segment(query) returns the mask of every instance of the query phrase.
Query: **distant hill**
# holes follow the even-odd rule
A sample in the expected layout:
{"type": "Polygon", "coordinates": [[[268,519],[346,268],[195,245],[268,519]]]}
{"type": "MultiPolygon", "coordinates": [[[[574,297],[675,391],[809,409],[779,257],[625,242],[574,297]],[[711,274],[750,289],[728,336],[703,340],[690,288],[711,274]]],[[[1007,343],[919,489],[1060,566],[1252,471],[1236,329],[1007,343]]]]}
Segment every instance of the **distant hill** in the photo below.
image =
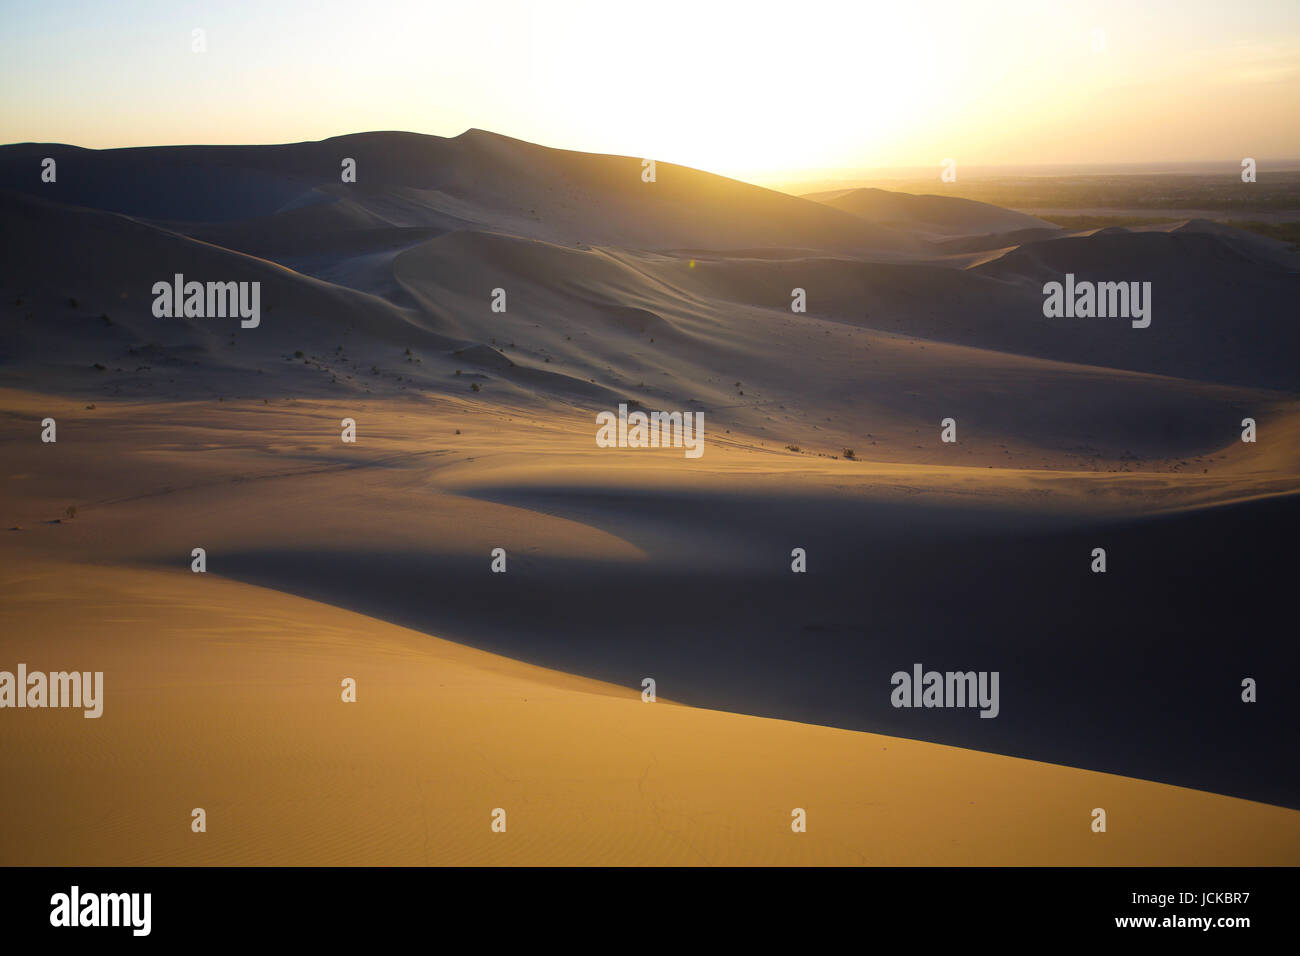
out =
{"type": "Polygon", "coordinates": [[[1060,230],[1055,225],[1032,216],[974,200],[933,195],[917,195],[874,188],[857,188],[807,194],[802,197],[848,212],[872,223],[911,231],[919,230],[954,236],[967,236],[1035,229],[1060,230]]]}

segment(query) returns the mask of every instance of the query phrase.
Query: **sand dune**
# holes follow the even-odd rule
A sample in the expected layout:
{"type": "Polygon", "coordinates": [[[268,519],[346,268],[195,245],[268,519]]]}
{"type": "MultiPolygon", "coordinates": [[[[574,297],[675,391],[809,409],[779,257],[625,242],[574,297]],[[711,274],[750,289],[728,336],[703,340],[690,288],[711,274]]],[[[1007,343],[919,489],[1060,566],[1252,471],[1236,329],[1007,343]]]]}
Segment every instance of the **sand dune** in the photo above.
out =
{"type": "MultiPolygon", "coordinates": [[[[932,243],[935,249],[945,254],[951,258],[965,254],[1009,250],[1024,243],[1062,237],[1063,233],[1059,228],[1030,227],[1028,228],[971,236],[960,235],[955,237],[934,240],[932,243]]],[[[980,262],[985,261],[985,257],[980,257],[980,262]]]]}
{"type": "Polygon", "coordinates": [[[1023,213],[964,198],[933,195],[915,195],[876,188],[855,188],[807,194],[802,197],[845,211],[877,224],[936,237],[976,237],[1036,230],[1060,233],[1060,228],[1051,223],[1023,213]]]}
{"type": "Polygon", "coordinates": [[[215,222],[258,218],[346,193],[396,226],[438,226],[452,217],[474,222],[492,221],[514,233],[553,242],[601,244],[658,249],[776,245],[896,257],[922,248],[906,235],[824,205],[689,168],[658,163],[655,183],[643,183],[641,159],[550,149],[477,129],[449,139],[405,133],[371,133],[276,147],[190,147],[95,151],[43,144],[6,147],[0,157],[0,188],[24,191],[50,199],[152,219],[215,222]],[[64,172],[54,184],[39,182],[39,161],[44,156],[55,158],[64,172]],[[357,189],[349,191],[339,182],[342,159],[357,160],[357,189]],[[224,203],[216,198],[236,189],[245,198],[243,203],[224,203]]]}
{"type": "Polygon", "coordinates": [[[5,495],[16,507],[7,546],[35,560],[185,569],[193,546],[208,549],[210,573],[291,592],[554,669],[636,687],[648,667],[675,700],[699,706],[907,736],[1149,778],[1291,805],[1296,784],[1294,763],[1271,760],[1272,737],[1248,732],[1251,721],[1282,725],[1296,718],[1294,698],[1273,695],[1245,713],[1225,675],[1286,673],[1298,664],[1293,648],[1238,625],[1243,593],[1263,620],[1285,612],[1286,551],[1295,508],[1293,460],[1214,455],[1212,474],[1194,468],[1125,474],[832,460],[770,447],[732,432],[695,463],[673,452],[608,454],[592,445],[589,423],[571,414],[541,420],[528,407],[489,409],[472,400],[250,403],[229,401],[84,409],[9,393],[5,405],[22,411],[3,427],[15,471],[5,495]],[[967,713],[895,711],[888,701],[888,676],[917,659],[995,665],[1017,691],[996,722],[967,713]],[[63,437],[54,448],[22,441],[44,412],[59,417],[63,437]],[[1117,563],[1104,587],[1087,570],[1088,554],[1102,542],[1117,563]],[[806,578],[789,574],[790,549],[805,547],[814,565],[806,578]],[[359,446],[338,443],[338,421],[346,413],[359,422],[359,446]],[[491,575],[488,555],[499,546],[511,555],[508,575],[491,575]],[[1195,711],[1167,707],[1167,694],[1195,695],[1195,711]]]}
{"type": "Polygon", "coordinates": [[[70,661],[105,672],[106,704],[96,722],[65,711],[15,711],[0,726],[8,778],[29,784],[3,788],[4,863],[80,865],[235,864],[867,864],[1192,864],[1292,862],[1300,844],[1300,813],[1210,794],[899,739],[641,701],[638,690],[555,674],[323,605],[211,577],[86,566],[30,564],[3,570],[2,653],[55,669],[70,661]],[[80,586],[67,601],[53,605],[40,596],[74,577],[80,586]],[[1108,833],[1095,835],[1088,827],[1095,805],[1108,809],[1108,833]],[[357,680],[357,703],[340,702],[342,678],[357,680]],[[791,811],[807,811],[808,832],[790,832],[791,811]],[[207,811],[207,832],[190,832],[193,808],[207,811]],[[490,832],[491,812],[506,810],[506,833],[490,832]]]}
{"type": "Polygon", "coordinates": [[[1042,283],[1060,280],[1068,272],[1085,281],[1142,281],[1152,283],[1154,316],[1144,335],[1125,337],[1122,347],[1116,333],[1124,322],[1098,319],[1083,325],[1063,319],[1044,319],[1040,326],[1065,338],[1060,344],[1078,361],[1237,384],[1252,384],[1294,392],[1300,380],[1295,368],[1285,357],[1300,346],[1300,331],[1288,317],[1288,305],[1294,298],[1297,271],[1295,255],[1286,253],[1284,266],[1276,244],[1267,246],[1263,255],[1252,255],[1257,243],[1229,227],[1218,229],[1135,232],[1119,229],[1022,245],[972,271],[1019,286],[1042,302],[1042,283]],[[1070,323],[1079,334],[1069,336],[1070,323]]]}
{"type": "Polygon", "coordinates": [[[105,669],[114,689],[103,723],[30,712],[0,725],[14,767],[59,783],[6,796],[5,862],[1295,863],[1300,777],[1280,754],[1300,705],[1277,681],[1300,664],[1292,647],[1259,621],[1288,620],[1289,556],[1300,500],[1300,403],[1293,308],[1298,259],[1279,245],[1206,222],[1068,235],[1014,212],[949,198],[862,193],[802,199],[664,163],[645,184],[639,158],[567,153],[472,129],[455,139],[380,132],[284,146],[91,151],[35,143],[0,148],[0,429],[6,510],[1,552],[5,659],[105,669]],[[1008,690],[1001,716],[891,707],[888,676],[918,660],[942,668],[999,669],[1008,690]],[[624,404],[705,414],[707,453],[596,448],[594,414],[624,404]],[[1064,277],[1153,282],[1154,321],[1044,318],[1042,285],[1064,277]],[[261,282],[262,314],[256,329],[229,318],[154,318],[151,285],[178,273],[201,280],[261,282]],[[192,836],[187,812],[207,801],[220,827],[192,836]],[[1088,831],[1088,812],[1107,803],[1116,823],[1104,838],[1088,831]],[[510,837],[493,843],[487,812],[510,807],[510,837]],[[338,703],[338,680],[355,671],[363,703],[338,703]],[[40,184],[32,164],[57,155],[59,183],[40,184]],[[794,806],[813,813],[807,841],[788,830],[794,806]],[[651,674],[666,702],[644,706],[636,692],[651,674]],[[1244,675],[1262,679],[1258,704],[1239,701],[1244,675]],[[192,547],[208,549],[208,575],[187,572],[192,547]],[[1111,553],[1107,575],[1087,570],[1095,546],[1111,553]],[[792,548],[808,549],[809,574],[790,574],[792,548]],[[358,183],[337,181],[342,157],[358,160],[358,183]],[[43,418],[58,419],[58,443],[38,441],[43,418]],[[507,575],[488,569],[494,547],[510,553],[507,575]],[[1240,441],[1242,418],[1258,420],[1259,442],[1240,441]],[[358,443],[340,442],[342,419],[357,421],[358,443]],[[940,440],[945,417],[957,420],[958,442],[940,440]]]}

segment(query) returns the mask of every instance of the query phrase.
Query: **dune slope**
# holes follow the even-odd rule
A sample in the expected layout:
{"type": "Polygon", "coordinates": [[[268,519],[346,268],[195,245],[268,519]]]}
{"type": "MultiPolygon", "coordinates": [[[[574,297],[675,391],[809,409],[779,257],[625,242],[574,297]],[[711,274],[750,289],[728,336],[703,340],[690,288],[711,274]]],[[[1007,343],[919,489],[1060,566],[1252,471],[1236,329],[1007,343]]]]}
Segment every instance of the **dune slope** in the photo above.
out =
{"type": "Polygon", "coordinates": [[[18,711],[0,724],[8,780],[0,799],[6,833],[0,859],[5,865],[618,864],[1192,864],[1293,862],[1300,843],[1300,813],[1189,790],[910,741],[643,701],[636,690],[544,671],[322,605],[213,577],[85,566],[31,565],[0,571],[0,653],[53,669],[70,659],[105,673],[106,705],[97,721],[66,711],[18,711]],[[73,576],[80,582],[76,595],[54,606],[41,597],[73,576]],[[1090,832],[1091,811],[1098,805],[1108,812],[1108,833],[1090,832]],[[340,701],[344,677],[356,680],[357,702],[340,701]],[[807,833],[790,831],[795,807],[807,812],[807,833]],[[192,809],[206,811],[206,833],[191,832],[192,809]],[[506,832],[491,832],[492,812],[505,810],[506,832]]]}

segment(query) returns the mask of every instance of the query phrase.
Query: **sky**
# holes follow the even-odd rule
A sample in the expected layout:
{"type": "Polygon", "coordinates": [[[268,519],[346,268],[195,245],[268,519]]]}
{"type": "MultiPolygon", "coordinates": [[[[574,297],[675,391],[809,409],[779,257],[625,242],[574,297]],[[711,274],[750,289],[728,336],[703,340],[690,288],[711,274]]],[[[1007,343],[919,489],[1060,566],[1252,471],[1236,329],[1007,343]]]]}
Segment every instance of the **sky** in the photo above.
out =
{"type": "Polygon", "coordinates": [[[400,129],[452,137],[473,126],[550,146],[652,158],[755,181],[858,176],[880,167],[1028,165],[1300,158],[1300,3],[1295,0],[1132,2],[926,0],[922,2],[657,0],[467,0],[462,3],[305,0],[243,2],[0,0],[0,142],[59,142],[95,148],[147,145],[294,142],[369,130],[400,129]]]}

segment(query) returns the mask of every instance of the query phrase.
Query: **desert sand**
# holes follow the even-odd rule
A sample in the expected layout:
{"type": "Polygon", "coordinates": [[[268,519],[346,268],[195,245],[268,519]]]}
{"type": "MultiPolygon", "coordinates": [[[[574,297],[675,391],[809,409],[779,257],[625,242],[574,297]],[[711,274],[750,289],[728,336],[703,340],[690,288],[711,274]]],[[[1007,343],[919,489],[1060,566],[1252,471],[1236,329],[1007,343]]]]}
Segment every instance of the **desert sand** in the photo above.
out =
{"type": "Polygon", "coordinates": [[[1281,245],[1208,222],[1068,235],[994,206],[876,198],[884,210],[785,195],[666,163],[644,184],[639,159],[568,153],[475,130],[451,139],[382,132],[289,146],[90,151],[38,143],[0,148],[0,444],[5,449],[0,666],[105,671],[104,717],[47,709],[0,712],[3,767],[1,863],[782,864],[1294,864],[1300,861],[1300,785],[1294,751],[1296,650],[1273,623],[1288,619],[1300,470],[1294,256],[1281,245]],[[1153,326],[1043,318],[1041,284],[1065,271],[1156,283],[1153,326]],[[892,709],[889,674],[912,665],[1001,670],[1002,714],[892,709]],[[596,448],[594,414],[620,404],[705,412],[707,450],[596,448]],[[261,324],[245,330],[235,318],[155,318],[150,286],[178,272],[194,279],[262,282],[261,324]],[[41,155],[59,156],[60,183],[45,191],[26,171],[41,155]],[[340,158],[358,158],[358,183],[337,182],[340,158]],[[1260,680],[1258,704],[1239,702],[1242,676],[1260,680]],[[1098,543],[1111,555],[1105,577],[1087,570],[1098,543]],[[940,419],[958,420],[958,443],[940,442],[940,419]],[[208,833],[190,832],[191,808],[208,810],[208,833]],[[790,574],[794,547],[807,549],[809,573],[790,574]],[[1258,443],[1239,441],[1245,416],[1259,421],[1258,443]],[[207,574],[189,571],[194,547],[207,549],[207,574]],[[340,701],[342,678],[357,679],[357,703],[340,701]],[[807,290],[808,313],[790,312],[794,287],[807,290]],[[40,442],[44,418],[57,419],[58,443],[40,442]],[[793,808],[808,810],[808,832],[791,832],[793,808]],[[492,549],[508,552],[508,573],[490,571],[492,549]],[[1094,807],[1107,809],[1108,832],[1090,831],[1094,807]],[[357,443],[340,442],[342,419],[356,420],[357,443]],[[642,678],[655,678],[659,700],[642,703],[642,678]],[[490,830],[495,807],[507,810],[507,833],[490,830]]]}
{"type": "Polygon", "coordinates": [[[1194,864],[1291,862],[1300,828],[1295,811],[1126,778],[883,736],[641,700],[639,691],[545,670],[274,591],[193,574],[37,563],[4,573],[4,651],[54,663],[68,657],[105,672],[107,707],[98,721],[65,711],[16,711],[4,724],[6,864],[146,865],[227,864],[785,864],[1194,864]],[[1092,834],[1087,825],[1094,805],[1108,809],[1109,833],[1092,834]],[[345,675],[357,680],[357,703],[341,704],[338,685],[345,675]],[[207,833],[189,832],[193,807],[207,810],[207,833]],[[807,833],[790,831],[791,810],[807,810],[807,833]],[[506,832],[492,833],[490,813],[506,810],[506,832]],[[74,580],[76,597],[52,601],[74,580]]]}

